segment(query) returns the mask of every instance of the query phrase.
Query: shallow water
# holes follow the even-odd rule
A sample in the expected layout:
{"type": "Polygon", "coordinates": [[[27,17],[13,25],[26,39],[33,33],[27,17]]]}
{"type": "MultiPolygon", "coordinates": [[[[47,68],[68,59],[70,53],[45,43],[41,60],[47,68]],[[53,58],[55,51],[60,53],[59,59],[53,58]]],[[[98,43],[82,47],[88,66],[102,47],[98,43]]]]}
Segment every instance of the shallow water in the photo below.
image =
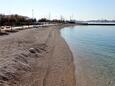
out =
{"type": "Polygon", "coordinates": [[[79,86],[115,86],[115,26],[77,26],[75,27],[68,27],[61,30],[61,34],[64,39],[65,39],[73,53],[75,61],[76,71],[76,85],[79,86]]]}

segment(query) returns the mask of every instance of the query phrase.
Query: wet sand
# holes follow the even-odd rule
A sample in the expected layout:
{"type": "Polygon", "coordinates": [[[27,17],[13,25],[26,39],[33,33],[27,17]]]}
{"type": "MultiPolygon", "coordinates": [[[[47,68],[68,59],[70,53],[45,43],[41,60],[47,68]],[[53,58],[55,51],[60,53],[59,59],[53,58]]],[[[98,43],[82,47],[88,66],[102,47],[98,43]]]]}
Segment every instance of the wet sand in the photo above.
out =
{"type": "Polygon", "coordinates": [[[3,36],[0,36],[0,86],[75,86],[75,73],[73,61],[73,57],[71,52],[68,46],[62,37],[61,37],[59,29],[65,26],[63,25],[56,25],[58,26],[43,27],[30,29],[24,30],[18,32],[3,36]]]}

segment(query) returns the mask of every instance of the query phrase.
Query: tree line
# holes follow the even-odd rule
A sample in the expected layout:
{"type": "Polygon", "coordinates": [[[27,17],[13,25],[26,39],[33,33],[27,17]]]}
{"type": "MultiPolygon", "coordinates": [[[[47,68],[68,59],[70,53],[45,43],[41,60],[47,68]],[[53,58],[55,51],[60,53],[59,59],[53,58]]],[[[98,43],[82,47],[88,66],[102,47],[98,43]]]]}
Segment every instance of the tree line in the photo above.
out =
{"type": "Polygon", "coordinates": [[[56,19],[50,20],[46,18],[42,18],[37,21],[39,22],[43,22],[56,23],[70,23],[75,24],[77,22],[74,20],[68,20],[60,19],[56,19]]]}
{"type": "Polygon", "coordinates": [[[34,18],[30,18],[28,17],[15,14],[16,15],[6,15],[0,14],[0,26],[16,26],[29,25],[40,24],[41,22],[54,23],[76,23],[73,21],[66,21],[68,20],[64,21],[66,20],[62,20],[56,19],[50,20],[46,18],[42,18],[38,20],[37,20],[34,18]]]}
{"type": "Polygon", "coordinates": [[[21,16],[16,14],[17,15],[6,15],[0,14],[0,26],[16,26],[27,25],[31,25],[35,23],[36,21],[36,19],[33,19],[25,16],[21,16]]]}

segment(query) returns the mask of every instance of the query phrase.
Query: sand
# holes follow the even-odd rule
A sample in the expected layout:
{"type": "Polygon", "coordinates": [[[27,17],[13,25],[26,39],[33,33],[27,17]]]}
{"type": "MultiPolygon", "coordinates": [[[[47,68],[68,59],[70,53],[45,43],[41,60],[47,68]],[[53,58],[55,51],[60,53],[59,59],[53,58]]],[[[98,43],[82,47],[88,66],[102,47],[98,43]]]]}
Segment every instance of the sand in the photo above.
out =
{"type": "Polygon", "coordinates": [[[35,28],[24,30],[14,33],[12,33],[8,35],[0,36],[0,86],[75,86],[75,73],[73,61],[73,57],[71,52],[68,46],[62,37],[61,37],[59,29],[65,26],[66,25],[56,25],[58,26],[43,27],[35,28]]]}

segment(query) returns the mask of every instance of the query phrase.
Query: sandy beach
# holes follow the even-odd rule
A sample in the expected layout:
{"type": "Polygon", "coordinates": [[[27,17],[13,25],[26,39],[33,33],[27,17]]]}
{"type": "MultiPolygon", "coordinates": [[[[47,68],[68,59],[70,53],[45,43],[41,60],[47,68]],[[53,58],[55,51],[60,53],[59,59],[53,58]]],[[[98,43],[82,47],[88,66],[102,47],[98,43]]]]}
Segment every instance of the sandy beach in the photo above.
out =
{"type": "Polygon", "coordinates": [[[43,27],[35,28],[24,30],[22,30],[18,32],[9,34],[9,35],[0,36],[0,86],[75,86],[75,71],[73,61],[73,57],[71,52],[68,46],[60,34],[60,28],[64,27],[64,25],[55,25],[57,26],[43,27]]]}

